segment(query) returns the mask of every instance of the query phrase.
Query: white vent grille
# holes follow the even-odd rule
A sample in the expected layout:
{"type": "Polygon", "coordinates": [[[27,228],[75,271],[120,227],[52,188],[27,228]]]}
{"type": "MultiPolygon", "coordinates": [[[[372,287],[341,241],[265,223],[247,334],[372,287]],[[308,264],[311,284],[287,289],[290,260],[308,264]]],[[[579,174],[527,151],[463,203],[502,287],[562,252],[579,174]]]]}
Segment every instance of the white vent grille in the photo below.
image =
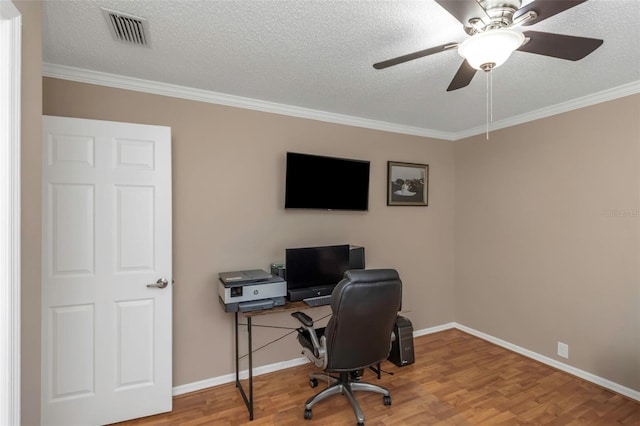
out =
{"type": "Polygon", "coordinates": [[[143,46],[149,46],[148,35],[148,25],[146,19],[137,17],[123,13],[102,8],[103,13],[107,21],[111,33],[116,40],[126,43],[143,46]]]}

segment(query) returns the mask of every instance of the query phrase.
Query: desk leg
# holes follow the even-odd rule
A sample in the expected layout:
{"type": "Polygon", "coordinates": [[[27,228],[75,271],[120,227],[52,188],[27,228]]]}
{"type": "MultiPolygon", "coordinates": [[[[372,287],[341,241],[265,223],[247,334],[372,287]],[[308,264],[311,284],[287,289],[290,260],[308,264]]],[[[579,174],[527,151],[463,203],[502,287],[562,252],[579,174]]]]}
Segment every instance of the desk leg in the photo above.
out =
{"type": "Polygon", "coordinates": [[[253,407],[254,398],[253,400],[253,379],[252,356],[252,317],[247,317],[248,343],[248,355],[249,363],[248,367],[249,381],[249,398],[250,404],[249,408],[250,420],[253,420],[254,416],[253,407]]]}
{"type": "Polygon", "coordinates": [[[236,375],[236,386],[239,390],[246,406],[249,412],[249,421],[253,420],[254,416],[253,409],[253,381],[252,358],[252,318],[247,316],[248,346],[248,359],[249,364],[248,368],[249,380],[249,399],[246,395],[239,378],[239,347],[238,324],[238,313],[235,311],[235,335],[236,375]]]}
{"type": "Polygon", "coordinates": [[[236,387],[240,387],[239,376],[239,347],[238,324],[238,314],[239,313],[235,312],[235,320],[234,324],[235,328],[235,361],[236,383],[236,387]]]}

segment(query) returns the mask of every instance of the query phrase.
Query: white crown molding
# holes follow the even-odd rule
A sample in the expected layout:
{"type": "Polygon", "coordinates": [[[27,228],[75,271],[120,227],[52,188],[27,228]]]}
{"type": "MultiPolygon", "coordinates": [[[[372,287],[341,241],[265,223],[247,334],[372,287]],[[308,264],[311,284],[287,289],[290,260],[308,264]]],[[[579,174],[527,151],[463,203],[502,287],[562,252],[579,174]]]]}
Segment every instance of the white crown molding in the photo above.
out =
{"type": "Polygon", "coordinates": [[[448,140],[454,140],[454,133],[444,132],[380,121],[293,106],[193,88],[89,70],[47,63],[43,63],[43,76],[79,82],[179,98],[203,102],[266,112],[326,122],[403,134],[448,140]]]}
{"type": "MultiPolygon", "coordinates": [[[[599,92],[569,101],[543,108],[513,117],[491,123],[489,127],[489,132],[533,121],[578,109],[640,93],[640,81],[635,81],[630,83],[610,89],[599,92]]],[[[486,133],[486,125],[482,125],[462,132],[455,133],[454,140],[457,140],[486,133]]]]}
{"type": "MultiPolygon", "coordinates": [[[[446,132],[374,120],[299,107],[193,88],[112,74],[73,67],[47,63],[43,63],[43,76],[79,82],[197,101],[284,115],[376,130],[454,141],[485,133],[487,128],[483,125],[458,132],[446,132]]],[[[631,83],[513,117],[491,123],[488,131],[493,131],[517,125],[612,100],[634,94],[640,93],[640,80],[631,83]]]]}

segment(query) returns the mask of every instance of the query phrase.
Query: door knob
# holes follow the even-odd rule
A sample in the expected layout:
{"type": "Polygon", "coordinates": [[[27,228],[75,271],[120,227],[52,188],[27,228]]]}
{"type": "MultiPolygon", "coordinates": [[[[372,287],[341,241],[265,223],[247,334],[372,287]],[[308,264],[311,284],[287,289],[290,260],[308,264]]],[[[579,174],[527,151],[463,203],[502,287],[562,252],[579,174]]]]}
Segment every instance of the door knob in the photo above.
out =
{"type": "Polygon", "coordinates": [[[163,278],[159,278],[156,283],[151,284],[147,284],[147,287],[152,288],[158,288],[162,289],[167,287],[168,285],[168,280],[163,278]]]}

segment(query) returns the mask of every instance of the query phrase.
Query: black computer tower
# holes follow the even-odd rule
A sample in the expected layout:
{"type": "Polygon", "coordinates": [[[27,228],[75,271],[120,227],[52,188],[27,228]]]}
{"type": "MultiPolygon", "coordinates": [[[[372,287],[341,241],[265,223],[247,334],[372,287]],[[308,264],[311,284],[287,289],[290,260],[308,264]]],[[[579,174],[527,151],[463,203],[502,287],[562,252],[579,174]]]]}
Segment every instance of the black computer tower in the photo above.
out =
{"type": "Polygon", "coordinates": [[[394,327],[395,339],[392,343],[391,351],[389,355],[388,360],[400,367],[414,363],[413,329],[411,321],[407,318],[402,316],[398,316],[394,327]]]}
{"type": "Polygon", "coordinates": [[[349,252],[349,270],[365,269],[365,251],[364,247],[351,245],[349,252]]]}

